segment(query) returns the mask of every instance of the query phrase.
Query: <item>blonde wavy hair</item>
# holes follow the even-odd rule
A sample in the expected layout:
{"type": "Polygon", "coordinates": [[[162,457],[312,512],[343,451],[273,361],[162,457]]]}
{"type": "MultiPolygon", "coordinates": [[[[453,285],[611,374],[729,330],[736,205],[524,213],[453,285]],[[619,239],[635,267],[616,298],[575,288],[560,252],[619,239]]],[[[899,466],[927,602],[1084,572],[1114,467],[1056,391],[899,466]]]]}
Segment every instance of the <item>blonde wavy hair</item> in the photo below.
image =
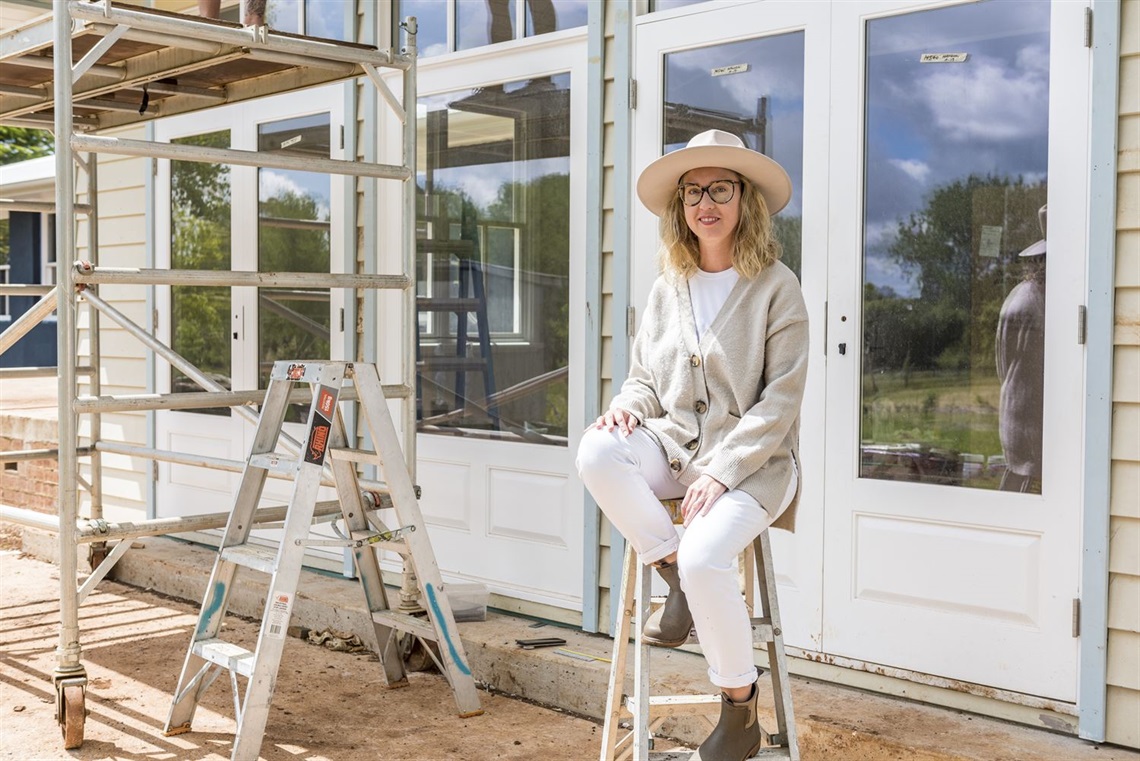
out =
{"type": "MultiPolygon", "coordinates": [[[[774,227],[764,197],[748,179],[740,175],[740,216],[734,233],[733,266],[741,276],[750,279],[755,277],[764,269],[781,258],[782,248],[775,235],[774,227]]],[[[688,279],[698,270],[700,259],[699,242],[685,220],[684,207],[678,194],[674,193],[660,220],[660,234],[662,241],[660,264],[665,274],[679,281],[688,279]]]]}

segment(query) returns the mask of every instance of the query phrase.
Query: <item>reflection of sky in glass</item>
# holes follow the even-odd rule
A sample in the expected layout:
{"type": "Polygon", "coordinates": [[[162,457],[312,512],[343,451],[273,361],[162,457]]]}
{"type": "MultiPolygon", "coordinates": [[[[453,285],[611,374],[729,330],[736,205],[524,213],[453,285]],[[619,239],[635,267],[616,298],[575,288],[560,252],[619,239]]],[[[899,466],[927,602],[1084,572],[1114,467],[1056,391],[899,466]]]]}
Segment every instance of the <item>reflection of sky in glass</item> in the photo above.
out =
{"type": "Polygon", "coordinates": [[[300,23],[300,14],[301,0],[269,0],[266,7],[266,23],[275,30],[301,34],[300,23]]]}
{"type": "Polygon", "coordinates": [[[650,4],[651,10],[655,12],[669,10],[685,6],[697,4],[706,0],[651,0],[650,4]]]}
{"type": "Polygon", "coordinates": [[[275,198],[284,198],[290,195],[310,198],[317,207],[317,220],[326,221],[330,220],[330,175],[292,170],[268,169],[262,168],[259,172],[259,202],[263,203],[275,198]]]}
{"type": "Polygon", "coordinates": [[[399,0],[398,11],[400,21],[412,15],[417,18],[417,42],[420,57],[425,57],[447,53],[447,3],[443,0],[399,0]]]}
{"type": "Polygon", "coordinates": [[[921,209],[933,190],[973,174],[1040,181],[1047,171],[1049,2],[1035,2],[985,2],[873,20],[868,23],[865,273],[866,282],[893,289],[902,296],[917,296],[917,284],[888,254],[900,220],[921,209]],[[965,63],[920,64],[922,53],[968,53],[965,63]]]}
{"type": "Polygon", "coordinates": [[[461,50],[513,39],[516,25],[514,0],[456,0],[456,49],[461,50]],[[494,24],[494,35],[499,39],[492,39],[492,20],[498,22],[494,24]]]}
{"type": "Polygon", "coordinates": [[[346,0],[305,0],[307,35],[331,39],[347,40],[348,36],[346,32],[346,11],[354,9],[354,5],[346,0]]]}
{"type": "Polygon", "coordinates": [[[587,24],[589,0],[527,0],[526,7],[526,28],[525,32],[527,36],[583,26],[587,24]],[[539,29],[535,30],[535,19],[544,19],[544,15],[549,13],[548,8],[553,10],[554,21],[553,26],[546,20],[539,29]]]}
{"type": "MultiPolygon", "coordinates": [[[[758,118],[759,98],[768,96],[766,153],[779,162],[790,175],[794,190],[793,197],[784,214],[798,217],[801,212],[800,192],[802,184],[804,48],[804,33],[798,32],[666,54],[666,103],[719,112],[722,116],[754,122],[758,118]],[[749,69],[739,73],[713,76],[712,69],[745,64],[749,69]]],[[[736,131],[753,148],[754,137],[742,129],[736,131]]],[[[684,147],[684,141],[665,146],[665,153],[684,147]]]]}

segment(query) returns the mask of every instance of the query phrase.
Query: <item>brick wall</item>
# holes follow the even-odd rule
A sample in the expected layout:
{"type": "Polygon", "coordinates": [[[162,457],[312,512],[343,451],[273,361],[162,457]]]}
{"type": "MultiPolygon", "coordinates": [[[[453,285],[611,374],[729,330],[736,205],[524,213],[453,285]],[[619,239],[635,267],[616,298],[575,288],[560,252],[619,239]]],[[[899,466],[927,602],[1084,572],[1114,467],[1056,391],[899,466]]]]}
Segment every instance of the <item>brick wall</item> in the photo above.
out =
{"type": "MultiPolygon", "coordinates": [[[[57,461],[50,459],[0,464],[0,504],[52,514],[56,514],[58,478],[57,461]]],[[[16,451],[30,449],[54,449],[57,445],[57,427],[54,420],[44,420],[3,415],[0,419],[0,451],[16,451]]]]}

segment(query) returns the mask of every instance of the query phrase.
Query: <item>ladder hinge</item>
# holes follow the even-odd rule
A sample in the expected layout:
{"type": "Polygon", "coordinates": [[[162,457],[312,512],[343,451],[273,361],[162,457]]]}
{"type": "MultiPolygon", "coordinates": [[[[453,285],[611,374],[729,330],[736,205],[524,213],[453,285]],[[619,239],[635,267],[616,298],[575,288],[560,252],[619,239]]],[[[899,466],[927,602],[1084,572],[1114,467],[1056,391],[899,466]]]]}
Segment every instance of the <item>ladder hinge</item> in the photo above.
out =
{"type": "Polygon", "coordinates": [[[1078,345],[1085,345],[1087,338],[1087,307],[1084,305],[1079,305],[1077,319],[1077,341],[1078,345]]]}
{"type": "Polygon", "coordinates": [[[637,108],[637,80],[631,78],[629,81],[629,108],[632,110],[637,108]]]}
{"type": "Polygon", "coordinates": [[[627,309],[627,319],[626,332],[627,336],[631,337],[635,336],[636,330],[636,308],[630,305],[627,309]]]}
{"type": "Polygon", "coordinates": [[[1093,48],[1093,11],[1091,7],[1085,7],[1084,40],[1084,46],[1087,48],[1093,48]]]}
{"type": "Polygon", "coordinates": [[[1074,598],[1072,602],[1072,638],[1079,638],[1080,634],[1080,598],[1074,598]]]}

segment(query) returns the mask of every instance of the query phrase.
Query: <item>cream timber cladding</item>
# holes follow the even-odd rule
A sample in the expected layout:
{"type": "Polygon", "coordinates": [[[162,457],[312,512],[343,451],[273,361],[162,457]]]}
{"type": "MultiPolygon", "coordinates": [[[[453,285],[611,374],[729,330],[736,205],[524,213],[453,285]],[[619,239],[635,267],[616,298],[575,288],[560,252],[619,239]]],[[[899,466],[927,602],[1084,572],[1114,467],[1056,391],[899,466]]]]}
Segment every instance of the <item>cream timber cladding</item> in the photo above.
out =
{"type": "MultiPolygon", "coordinates": [[[[151,162],[144,159],[106,154],[91,154],[98,162],[99,247],[98,260],[99,266],[141,268],[147,266],[146,176],[151,162]]],[[[148,392],[146,348],[113,322],[103,319],[100,324],[99,350],[102,385],[94,389],[86,375],[80,378],[79,392],[81,396],[140,394],[148,392]]],[[[150,462],[125,455],[106,453],[101,458],[104,517],[112,521],[135,521],[145,516],[152,467],[150,462]]],[[[139,325],[152,324],[146,290],[136,286],[108,285],[98,286],[98,293],[139,325]]],[[[139,446],[147,446],[147,413],[139,411],[102,414],[102,429],[118,441],[139,446]]],[[[78,328],[80,364],[91,364],[90,310],[81,310],[78,328]]],[[[89,224],[85,215],[80,221],[77,243],[77,259],[91,260],[89,224]]],[[[104,133],[110,136],[131,139],[145,139],[145,129],[138,126],[104,133]]],[[[87,177],[83,172],[78,174],[80,201],[89,201],[87,177]]],[[[90,416],[82,416],[80,437],[89,441],[91,433],[90,416]]],[[[82,460],[81,476],[94,484],[90,464],[82,460]]],[[[81,489],[83,515],[89,508],[89,495],[81,489]]]]}
{"type": "Polygon", "coordinates": [[[1110,517],[1106,733],[1106,741],[1132,747],[1140,747],[1140,612],[1140,0],[1126,0],[1121,4],[1116,229],[1115,306],[1112,454],[1110,517]]]}

